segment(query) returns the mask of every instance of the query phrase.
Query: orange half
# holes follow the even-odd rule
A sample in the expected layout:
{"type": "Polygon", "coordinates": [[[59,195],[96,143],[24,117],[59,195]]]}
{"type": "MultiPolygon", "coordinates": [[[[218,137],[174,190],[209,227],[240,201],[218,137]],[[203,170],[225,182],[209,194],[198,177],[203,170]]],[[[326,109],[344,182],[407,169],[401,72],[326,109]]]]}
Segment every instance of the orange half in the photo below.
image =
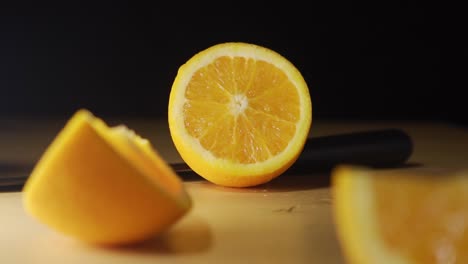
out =
{"type": "Polygon", "coordinates": [[[169,127],[173,141],[182,158],[199,175],[216,184],[235,187],[247,187],[265,183],[278,176],[294,163],[301,151],[309,134],[312,118],[311,99],[307,85],[300,72],[291,62],[273,50],[253,44],[234,42],[214,45],[196,54],[180,67],[171,90],[168,111],[169,127]]]}

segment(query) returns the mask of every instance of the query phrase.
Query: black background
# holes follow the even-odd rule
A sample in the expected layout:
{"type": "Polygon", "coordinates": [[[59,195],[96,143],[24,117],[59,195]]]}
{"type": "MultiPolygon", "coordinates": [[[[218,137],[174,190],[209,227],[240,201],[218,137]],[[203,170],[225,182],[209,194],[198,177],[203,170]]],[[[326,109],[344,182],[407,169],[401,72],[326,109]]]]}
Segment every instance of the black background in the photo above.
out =
{"type": "Polygon", "coordinates": [[[129,2],[96,2],[92,4],[48,4],[38,1],[31,4],[18,3],[0,8],[0,115],[68,116],[79,108],[87,108],[99,116],[119,115],[145,117],[166,117],[169,92],[178,67],[197,52],[217,43],[228,41],[243,41],[262,45],[275,50],[293,62],[303,74],[311,91],[315,119],[422,120],[446,121],[467,125],[465,98],[462,94],[467,87],[466,74],[467,49],[464,40],[466,30],[463,11],[460,7],[437,4],[390,1],[384,4],[367,4],[350,1],[324,3],[314,2],[299,4],[292,1],[280,2],[252,2],[178,3],[171,5],[129,2]]]}

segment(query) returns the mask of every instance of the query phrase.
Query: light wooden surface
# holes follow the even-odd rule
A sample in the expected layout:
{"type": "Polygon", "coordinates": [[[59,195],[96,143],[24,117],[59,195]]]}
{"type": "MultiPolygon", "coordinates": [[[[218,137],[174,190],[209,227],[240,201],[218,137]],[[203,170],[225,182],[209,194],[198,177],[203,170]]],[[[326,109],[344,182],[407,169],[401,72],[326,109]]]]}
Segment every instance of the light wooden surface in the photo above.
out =
{"type": "MultiPolygon", "coordinates": [[[[57,233],[38,223],[24,213],[21,203],[21,192],[0,192],[0,263],[111,263],[115,264],[124,263],[318,263],[325,264],[345,263],[335,233],[327,173],[311,173],[308,175],[283,175],[268,184],[253,188],[238,189],[216,186],[201,179],[194,179],[185,182],[194,202],[194,206],[190,213],[164,234],[144,244],[122,248],[102,248],[84,244],[57,233]]],[[[310,136],[319,136],[371,129],[396,127],[406,130],[414,139],[414,152],[410,160],[411,164],[424,167],[466,168],[468,155],[468,133],[466,129],[439,123],[415,122],[326,122],[314,121],[310,136]]],[[[37,160],[63,124],[65,120],[2,119],[0,123],[0,162],[4,169],[0,170],[4,174],[27,173],[29,167],[37,160]]],[[[181,160],[174,148],[165,122],[152,120],[129,120],[122,118],[107,122],[111,125],[123,123],[150,140],[168,162],[176,162],[181,160]]]]}

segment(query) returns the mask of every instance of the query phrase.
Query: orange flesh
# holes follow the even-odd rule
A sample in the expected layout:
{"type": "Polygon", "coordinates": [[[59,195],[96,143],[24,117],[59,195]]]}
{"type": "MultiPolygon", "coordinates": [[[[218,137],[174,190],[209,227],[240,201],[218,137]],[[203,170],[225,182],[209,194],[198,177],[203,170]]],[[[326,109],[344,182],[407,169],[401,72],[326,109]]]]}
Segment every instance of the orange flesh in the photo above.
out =
{"type": "Polygon", "coordinates": [[[441,177],[429,179],[425,179],[423,183],[413,175],[406,177],[391,176],[387,177],[380,177],[374,180],[375,199],[379,226],[383,237],[387,245],[417,263],[468,263],[468,191],[467,184],[461,184],[463,180],[458,181],[448,180],[441,177]]]}
{"type": "Polygon", "coordinates": [[[202,146],[218,158],[225,159],[244,164],[249,164],[264,161],[284,150],[296,131],[296,123],[300,117],[300,107],[299,96],[295,87],[281,70],[268,62],[240,57],[220,57],[210,64],[198,70],[193,76],[187,88],[185,96],[187,100],[184,104],[184,123],[190,135],[199,140],[202,146]]]}

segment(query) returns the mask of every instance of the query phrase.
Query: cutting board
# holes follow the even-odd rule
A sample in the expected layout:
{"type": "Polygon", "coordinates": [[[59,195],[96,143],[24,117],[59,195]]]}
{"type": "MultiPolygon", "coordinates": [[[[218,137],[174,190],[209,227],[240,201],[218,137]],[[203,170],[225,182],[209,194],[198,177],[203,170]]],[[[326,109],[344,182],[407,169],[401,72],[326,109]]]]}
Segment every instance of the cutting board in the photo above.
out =
{"type": "MultiPolygon", "coordinates": [[[[195,177],[184,182],[194,202],[194,207],[189,213],[166,232],[151,240],[138,245],[116,248],[106,248],[85,244],[55,232],[26,215],[21,203],[21,192],[0,192],[0,263],[20,263],[79,264],[161,263],[302,263],[341,264],[345,263],[335,229],[332,208],[333,198],[330,194],[329,173],[312,171],[306,174],[285,174],[262,186],[239,189],[216,186],[200,178],[195,177]]],[[[315,121],[311,131],[313,136],[329,135],[362,130],[393,127],[407,131],[414,139],[414,153],[409,161],[409,166],[456,168],[465,168],[468,155],[468,133],[466,129],[439,123],[417,122],[319,122],[315,121]]],[[[64,120],[1,120],[0,141],[0,161],[4,164],[34,164],[62,125],[64,120]]],[[[179,162],[180,158],[172,145],[165,121],[150,120],[128,120],[120,119],[109,123],[117,124],[123,122],[151,141],[168,162],[179,162]]]]}

